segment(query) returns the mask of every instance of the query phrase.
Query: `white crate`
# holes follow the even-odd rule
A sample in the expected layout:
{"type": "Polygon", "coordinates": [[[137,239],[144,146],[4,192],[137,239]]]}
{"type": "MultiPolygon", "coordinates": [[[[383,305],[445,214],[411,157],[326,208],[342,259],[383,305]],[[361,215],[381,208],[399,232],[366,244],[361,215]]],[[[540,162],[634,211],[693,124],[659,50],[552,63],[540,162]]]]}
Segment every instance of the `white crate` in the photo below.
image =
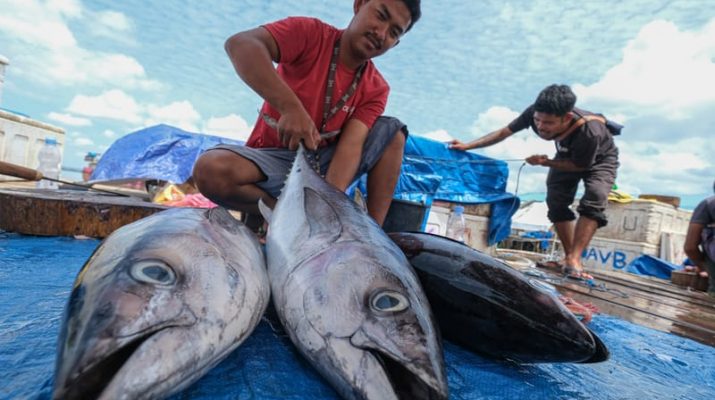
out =
{"type": "Polygon", "coordinates": [[[618,240],[599,237],[593,237],[589,245],[584,251],[582,262],[585,267],[598,270],[621,270],[636,258],[644,254],[650,255],[658,257],[659,253],[659,249],[657,245],[647,243],[618,240]]]}
{"type": "MultiPolygon", "coordinates": [[[[475,249],[482,251],[488,251],[489,218],[487,217],[465,214],[465,243],[475,249]]],[[[433,205],[429,211],[425,232],[445,236],[446,234],[447,224],[451,209],[433,205]]]]}
{"type": "MultiPolygon", "coordinates": [[[[37,168],[39,162],[38,157],[39,148],[44,144],[44,139],[49,136],[56,138],[58,144],[62,153],[64,147],[65,133],[62,129],[15,114],[0,110],[0,161],[4,161],[30,168],[37,168]]],[[[0,180],[7,179],[17,179],[0,174],[0,180]]]]}
{"type": "Polygon", "coordinates": [[[597,230],[595,236],[601,238],[617,238],[624,241],[645,243],[659,246],[662,232],[686,233],[692,212],[676,208],[669,204],[652,201],[634,201],[623,204],[615,202],[609,202],[606,212],[608,223],[605,227],[597,230]]]}
{"type": "Polygon", "coordinates": [[[684,250],[686,234],[684,233],[664,232],[661,235],[661,240],[659,248],[659,258],[677,265],[682,265],[687,257],[684,250]]]}

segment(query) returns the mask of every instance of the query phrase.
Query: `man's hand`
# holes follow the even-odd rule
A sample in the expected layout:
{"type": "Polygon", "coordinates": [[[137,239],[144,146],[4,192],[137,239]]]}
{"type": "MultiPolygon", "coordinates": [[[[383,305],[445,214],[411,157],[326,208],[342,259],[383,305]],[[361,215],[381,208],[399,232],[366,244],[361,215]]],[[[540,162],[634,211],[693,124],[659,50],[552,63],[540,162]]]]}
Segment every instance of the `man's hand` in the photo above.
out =
{"type": "Polygon", "coordinates": [[[321,140],[320,135],[313,121],[304,109],[300,109],[282,114],[278,122],[277,131],[280,139],[283,144],[288,146],[289,150],[296,150],[301,139],[308,150],[316,150],[321,140]]]}
{"type": "Polygon", "coordinates": [[[530,165],[546,165],[546,164],[549,160],[547,155],[533,155],[525,159],[525,162],[529,164],[530,165]]]}
{"type": "Polygon", "coordinates": [[[469,149],[467,145],[457,139],[454,139],[449,142],[449,148],[452,149],[458,150],[465,151],[469,149]]]}

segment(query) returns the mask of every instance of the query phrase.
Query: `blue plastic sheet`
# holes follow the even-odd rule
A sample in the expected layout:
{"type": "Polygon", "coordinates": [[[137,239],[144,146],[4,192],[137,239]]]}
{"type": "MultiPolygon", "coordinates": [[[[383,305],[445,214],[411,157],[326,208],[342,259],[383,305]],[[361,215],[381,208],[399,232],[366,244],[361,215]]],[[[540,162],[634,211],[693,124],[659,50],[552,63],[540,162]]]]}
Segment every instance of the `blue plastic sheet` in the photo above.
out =
{"type": "Polygon", "coordinates": [[[234,144],[244,144],[242,142],[216,136],[188,132],[172,126],[162,124],[140,130],[126,135],[115,141],[101,158],[90,178],[90,181],[161,180],[176,183],[184,183],[191,175],[194,163],[201,153],[207,149],[223,143],[234,144]]]}
{"type": "MultiPolygon", "coordinates": [[[[711,399],[715,398],[715,349],[674,335],[652,330],[611,317],[596,315],[590,326],[608,346],[612,354],[610,361],[597,364],[517,364],[493,361],[476,355],[448,342],[444,343],[448,380],[452,399],[711,399]]],[[[64,307],[76,274],[98,244],[96,240],[78,240],[63,238],[39,238],[0,233],[0,375],[0,399],[50,399],[57,337],[64,307]]],[[[301,357],[277,324],[271,326],[265,318],[246,342],[203,378],[178,395],[173,399],[338,399],[336,393],[301,357]]]]}
{"type": "Polygon", "coordinates": [[[671,279],[671,275],[672,271],[682,269],[682,267],[650,255],[641,255],[633,260],[626,266],[625,270],[630,273],[641,275],[652,276],[664,279],[671,279]]]}
{"type": "MultiPolygon", "coordinates": [[[[443,143],[415,136],[408,136],[402,172],[395,191],[395,198],[419,202],[429,206],[433,199],[469,204],[492,203],[488,240],[491,245],[510,235],[511,217],[519,208],[519,199],[505,191],[509,170],[504,162],[468,152],[451,150],[443,143]]],[[[159,180],[182,183],[190,177],[194,163],[202,152],[220,143],[243,144],[226,138],[187,132],[168,125],[157,125],[127,135],[115,141],[102,157],[91,177],[93,181],[159,180]]]]}
{"type": "MultiPolygon", "coordinates": [[[[452,150],[444,143],[412,135],[408,137],[405,149],[405,163],[421,161],[427,164],[433,170],[432,174],[441,177],[441,182],[434,195],[434,199],[452,202],[471,204],[491,203],[491,214],[488,239],[488,244],[491,245],[498,242],[510,234],[512,215],[518,210],[520,203],[519,198],[505,191],[508,177],[508,168],[505,162],[468,152],[452,150]]],[[[416,187],[419,183],[418,178],[404,183],[403,188],[416,187]]]]}

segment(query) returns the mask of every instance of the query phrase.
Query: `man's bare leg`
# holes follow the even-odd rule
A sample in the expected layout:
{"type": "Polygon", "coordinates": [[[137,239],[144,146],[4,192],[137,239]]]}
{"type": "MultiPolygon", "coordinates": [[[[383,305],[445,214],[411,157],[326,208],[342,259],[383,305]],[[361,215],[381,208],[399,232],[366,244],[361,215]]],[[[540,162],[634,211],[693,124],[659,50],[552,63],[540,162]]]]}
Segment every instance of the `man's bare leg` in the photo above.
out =
{"type": "Polygon", "coordinates": [[[580,216],[576,225],[571,251],[566,254],[565,263],[566,265],[574,268],[578,271],[583,269],[581,258],[583,250],[587,247],[598,228],[598,222],[591,218],[584,216],[580,216]]]}
{"type": "Polygon", "coordinates": [[[562,221],[554,223],[554,226],[558,237],[561,242],[563,249],[564,253],[564,257],[569,255],[573,246],[574,237],[575,225],[574,221],[562,221]]]}
{"type": "Polygon", "coordinates": [[[202,194],[215,203],[228,208],[255,215],[260,215],[257,204],[260,198],[271,208],[275,205],[276,200],[255,184],[267,178],[253,162],[231,151],[222,149],[215,149],[206,152],[200,156],[194,167],[193,176],[196,186],[202,194]]]}
{"type": "Polygon", "coordinates": [[[392,201],[396,184],[399,178],[406,138],[401,129],[395,135],[393,139],[385,150],[381,158],[369,172],[367,182],[368,197],[367,200],[367,210],[369,215],[381,226],[383,224],[392,201]]]}

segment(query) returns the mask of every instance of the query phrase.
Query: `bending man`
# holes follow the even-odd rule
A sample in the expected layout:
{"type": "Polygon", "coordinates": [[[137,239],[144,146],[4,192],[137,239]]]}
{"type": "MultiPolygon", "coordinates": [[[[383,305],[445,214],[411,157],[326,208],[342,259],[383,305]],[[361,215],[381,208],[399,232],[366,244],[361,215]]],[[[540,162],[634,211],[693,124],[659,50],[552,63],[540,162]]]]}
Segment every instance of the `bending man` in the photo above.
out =
{"type": "Polygon", "coordinates": [[[605,226],[607,222],[604,212],[606,208],[608,195],[615,181],[618,165],[618,150],[603,117],[575,107],[576,96],[567,85],[551,85],[540,92],[534,104],[529,107],[509,125],[466,144],[454,140],[450,148],[463,150],[486,147],[502,141],[517,132],[530,127],[544,140],[554,141],[557,153],[552,160],[545,155],[532,155],[525,160],[529,164],[549,167],[546,202],[548,207],[548,217],[554,225],[565,252],[565,257],[562,263],[563,272],[574,278],[584,278],[581,255],[590,242],[597,228],[605,226]],[[585,190],[577,210],[579,214],[578,221],[569,206],[573,203],[580,180],[584,182],[585,190]]]}

